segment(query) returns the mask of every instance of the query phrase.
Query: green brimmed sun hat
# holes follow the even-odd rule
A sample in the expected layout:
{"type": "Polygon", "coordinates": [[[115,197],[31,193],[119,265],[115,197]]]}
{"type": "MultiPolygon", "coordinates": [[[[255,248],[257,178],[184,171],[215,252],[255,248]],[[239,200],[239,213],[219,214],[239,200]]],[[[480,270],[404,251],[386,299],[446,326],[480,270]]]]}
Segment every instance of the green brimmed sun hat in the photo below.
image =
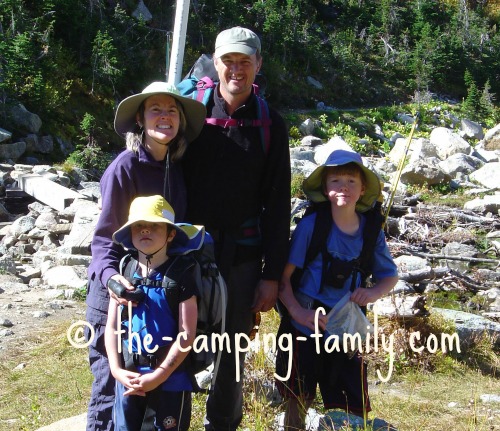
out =
{"type": "Polygon", "coordinates": [[[361,168],[364,173],[366,181],[365,188],[365,193],[361,196],[356,205],[357,211],[364,212],[371,208],[380,195],[381,191],[380,181],[376,174],[363,165],[362,158],[358,153],[351,151],[339,149],[332,152],[328,157],[324,164],[316,168],[303,182],[303,191],[312,202],[320,202],[328,200],[324,193],[322,180],[325,168],[332,166],[339,166],[351,163],[355,163],[361,168]]]}
{"type": "Polygon", "coordinates": [[[250,56],[261,51],[261,43],[259,37],[252,31],[246,28],[237,26],[220,32],[216,39],[214,57],[218,58],[226,54],[233,53],[241,53],[250,56]]]}
{"type": "Polygon", "coordinates": [[[133,132],[136,128],[136,115],[141,103],[149,97],[154,95],[163,94],[173,97],[181,104],[187,123],[185,134],[187,142],[190,142],[196,138],[201,131],[205,121],[206,113],[206,108],[202,103],[187,97],[182,96],[176,87],[172,84],[165,82],[153,82],[144,89],[141,93],[130,96],[121,101],[116,111],[114,123],[115,131],[121,136],[128,132],[133,132]]]}
{"type": "Polygon", "coordinates": [[[167,253],[171,254],[172,250],[176,250],[176,253],[199,249],[203,242],[205,232],[204,227],[185,223],[175,223],[175,214],[173,209],[169,203],[160,195],[153,195],[155,196],[137,197],[132,201],[127,222],[112,235],[112,240],[128,249],[133,249],[133,246],[130,227],[133,223],[141,221],[155,223],[165,223],[173,227],[177,231],[167,253]]]}

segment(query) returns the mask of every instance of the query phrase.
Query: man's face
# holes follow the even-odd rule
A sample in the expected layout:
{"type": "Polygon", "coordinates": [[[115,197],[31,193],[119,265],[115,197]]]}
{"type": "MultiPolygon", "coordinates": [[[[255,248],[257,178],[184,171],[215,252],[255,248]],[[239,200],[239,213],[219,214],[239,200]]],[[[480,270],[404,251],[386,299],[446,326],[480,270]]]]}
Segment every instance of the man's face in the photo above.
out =
{"type": "Polygon", "coordinates": [[[233,95],[249,94],[255,79],[256,75],[260,69],[262,61],[257,59],[256,53],[250,56],[245,54],[237,53],[229,53],[215,59],[215,66],[219,77],[222,93],[226,92],[233,95]]]}

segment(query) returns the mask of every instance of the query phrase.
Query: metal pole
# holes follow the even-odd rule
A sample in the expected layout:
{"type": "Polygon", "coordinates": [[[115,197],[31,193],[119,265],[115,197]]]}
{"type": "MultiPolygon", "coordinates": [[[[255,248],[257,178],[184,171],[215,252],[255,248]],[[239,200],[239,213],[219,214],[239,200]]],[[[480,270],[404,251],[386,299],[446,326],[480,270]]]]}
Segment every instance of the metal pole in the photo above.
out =
{"type": "Polygon", "coordinates": [[[176,7],[176,11],[173,36],[172,51],[168,78],[168,82],[176,85],[181,81],[182,69],[184,54],[186,35],[190,0],[177,0],[176,7]]]}

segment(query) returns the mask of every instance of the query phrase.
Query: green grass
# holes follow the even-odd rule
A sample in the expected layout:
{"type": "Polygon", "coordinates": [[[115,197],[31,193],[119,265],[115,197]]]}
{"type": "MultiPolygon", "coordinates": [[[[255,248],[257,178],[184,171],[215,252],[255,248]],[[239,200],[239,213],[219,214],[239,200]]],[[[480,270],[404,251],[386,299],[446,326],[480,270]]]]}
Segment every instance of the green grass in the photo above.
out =
{"type": "MultiPolygon", "coordinates": [[[[368,415],[368,419],[381,418],[394,425],[400,431],[430,430],[483,431],[499,430],[500,410],[496,404],[484,404],[480,399],[481,394],[499,394],[498,352],[492,349],[491,340],[482,338],[458,355],[412,355],[407,351],[397,351],[394,370],[388,383],[377,383],[375,369],[380,369],[382,375],[387,374],[387,363],[383,352],[369,357],[369,384],[373,411],[368,415]],[[487,372],[480,372],[484,363],[491,364],[487,372]]],[[[87,361],[87,349],[74,349],[66,340],[66,330],[72,322],[67,322],[42,333],[34,334],[32,339],[13,351],[0,365],[0,430],[32,431],[61,419],[80,414],[86,411],[92,378],[87,361]],[[25,364],[23,369],[13,370],[20,364],[25,364]]],[[[274,367],[272,355],[266,354],[261,343],[261,349],[248,355],[244,386],[244,414],[242,427],[254,431],[273,430],[275,417],[282,411],[282,406],[269,403],[264,395],[272,386],[274,367]]],[[[202,430],[206,396],[202,394],[195,394],[193,401],[192,430],[202,430]]],[[[406,331],[424,330],[424,326],[435,332],[448,332],[454,330],[447,322],[431,319],[427,323],[422,321],[407,326],[406,331]]],[[[263,315],[259,333],[260,339],[267,333],[276,333],[279,319],[274,311],[263,315]]],[[[385,331],[391,332],[403,331],[395,322],[383,321],[385,331]]],[[[324,413],[319,394],[313,406],[319,413],[324,413]]]]}
{"type": "Polygon", "coordinates": [[[67,322],[46,331],[35,333],[29,341],[16,348],[11,348],[8,354],[0,364],[0,431],[12,430],[21,431],[30,431],[64,418],[79,414],[86,411],[92,379],[87,360],[88,354],[86,349],[74,349],[68,342],[66,338],[66,331],[71,322],[67,322]],[[24,365],[16,369],[20,364],[24,365]]]}

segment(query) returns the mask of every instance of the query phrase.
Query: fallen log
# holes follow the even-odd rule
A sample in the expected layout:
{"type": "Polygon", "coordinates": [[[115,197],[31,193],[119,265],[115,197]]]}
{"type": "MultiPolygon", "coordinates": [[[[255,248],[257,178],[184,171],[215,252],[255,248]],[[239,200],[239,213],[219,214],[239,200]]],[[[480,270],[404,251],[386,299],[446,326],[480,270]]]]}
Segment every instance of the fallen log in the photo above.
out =
{"type": "Polygon", "coordinates": [[[431,259],[439,259],[452,260],[472,262],[488,263],[492,263],[498,265],[500,264],[500,260],[498,259],[478,258],[462,256],[450,255],[436,254],[419,252],[415,251],[410,251],[411,254],[420,257],[431,259]]]}
{"type": "Polygon", "coordinates": [[[431,280],[442,277],[448,274],[451,270],[447,267],[439,267],[437,268],[423,269],[410,272],[404,273],[399,274],[399,279],[406,282],[411,283],[417,283],[426,280],[431,280]]]}

